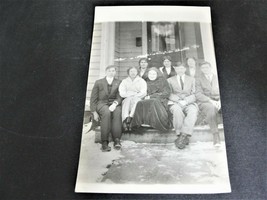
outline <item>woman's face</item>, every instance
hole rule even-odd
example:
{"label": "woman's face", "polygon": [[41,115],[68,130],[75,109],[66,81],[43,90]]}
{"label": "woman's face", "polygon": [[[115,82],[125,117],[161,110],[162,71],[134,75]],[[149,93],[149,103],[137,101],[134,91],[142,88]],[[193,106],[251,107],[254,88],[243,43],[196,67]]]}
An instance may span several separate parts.
{"label": "woman's face", "polygon": [[163,65],[166,67],[171,67],[171,61],[167,59],[166,58],[163,62]]}
{"label": "woman's face", "polygon": [[141,60],[140,65],[141,69],[146,69],[148,65],[147,61],[145,60]]}
{"label": "woman's face", "polygon": [[153,81],[154,80],[157,78],[157,72],[153,70],[151,70],[148,72],[148,76],[149,80]]}
{"label": "woman's face", "polygon": [[135,78],[137,76],[138,72],[136,68],[132,68],[131,70],[130,68],[129,75],[131,78]]}
{"label": "woman's face", "polygon": [[196,63],[194,59],[193,58],[189,58],[187,61],[188,66],[195,67]]}

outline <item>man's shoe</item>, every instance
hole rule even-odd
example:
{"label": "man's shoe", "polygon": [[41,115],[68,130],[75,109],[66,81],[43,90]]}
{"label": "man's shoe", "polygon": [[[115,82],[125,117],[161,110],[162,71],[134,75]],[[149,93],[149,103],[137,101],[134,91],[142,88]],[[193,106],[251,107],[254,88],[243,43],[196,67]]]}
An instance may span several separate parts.
{"label": "man's shoe", "polygon": [[189,138],[187,137],[190,137],[186,134],[182,133],[175,141],[175,146],[180,149],[184,149],[186,146],[188,142],[189,144]]}
{"label": "man's shoe", "polygon": [[108,142],[107,141],[103,141],[105,142],[102,142],[102,147],[101,148],[102,152],[107,152],[111,151],[111,147],[108,146]]}
{"label": "man's shoe", "polygon": [[214,146],[220,146],[220,137],[218,132],[214,133],[213,134],[213,142]]}
{"label": "man's shoe", "polygon": [[121,146],[120,139],[116,138],[114,142],[114,147],[116,150],[120,150],[121,148]]}

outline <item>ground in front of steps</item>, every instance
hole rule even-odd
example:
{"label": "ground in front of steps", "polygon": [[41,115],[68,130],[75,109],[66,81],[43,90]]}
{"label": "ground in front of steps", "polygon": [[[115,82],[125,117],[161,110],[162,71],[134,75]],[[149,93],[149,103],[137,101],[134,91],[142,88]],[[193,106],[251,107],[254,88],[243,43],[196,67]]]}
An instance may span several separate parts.
{"label": "ground in front of steps", "polygon": [[[168,184],[189,185],[204,184],[214,186],[226,185],[229,183],[226,153],[225,148],[225,144],[223,141],[220,147],[214,147],[212,142],[196,142],[190,143],[184,150],[178,150],[173,143],[138,143],[131,141],[122,141],[122,149],[119,151],[113,149],[109,152],[103,153],[100,149],[101,145],[94,142],[95,133],[92,131],[83,134],[82,139],[81,149],[78,173],[76,187],[76,191],[81,191],[86,192],[90,184],[94,183],[113,184]],[[110,146],[114,145],[111,141]]]}

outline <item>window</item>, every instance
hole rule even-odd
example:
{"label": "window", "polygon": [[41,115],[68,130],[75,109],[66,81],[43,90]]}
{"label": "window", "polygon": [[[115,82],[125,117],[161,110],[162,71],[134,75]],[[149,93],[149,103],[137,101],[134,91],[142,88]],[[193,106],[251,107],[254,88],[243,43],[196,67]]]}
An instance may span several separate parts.
{"label": "window", "polygon": [[184,62],[186,57],[194,57],[198,59],[203,59],[203,54],[199,23],[183,22],[148,22],[147,25],[148,47],[148,54],[149,54],[148,58],[150,61],[150,66],[161,67],[162,65],[162,60],[163,56],[168,55],[172,57],[172,63],[174,66],[178,62]]}

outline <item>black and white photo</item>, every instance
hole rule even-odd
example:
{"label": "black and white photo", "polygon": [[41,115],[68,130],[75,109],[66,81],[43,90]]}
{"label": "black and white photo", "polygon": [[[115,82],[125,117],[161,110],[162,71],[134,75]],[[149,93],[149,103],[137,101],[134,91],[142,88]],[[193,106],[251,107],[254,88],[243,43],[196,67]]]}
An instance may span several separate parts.
{"label": "black and white photo", "polygon": [[75,192],[116,193],[224,193],[231,192],[228,171],[220,93],[213,40],[210,12],[209,7],[157,6],[119,6],[115,7],[95,7],[95,19],[91,44],[88,79],[80,157]]}

